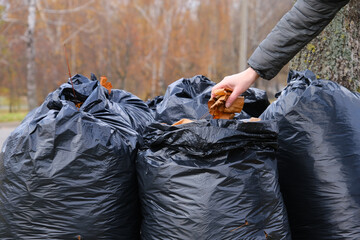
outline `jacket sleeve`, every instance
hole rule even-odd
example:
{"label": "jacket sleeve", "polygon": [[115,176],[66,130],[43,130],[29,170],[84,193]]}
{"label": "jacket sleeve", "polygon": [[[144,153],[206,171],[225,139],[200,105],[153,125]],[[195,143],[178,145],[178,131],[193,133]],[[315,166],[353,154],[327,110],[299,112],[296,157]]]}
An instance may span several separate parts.
{"label": "jacket sleeve", "polygon": [[298,0],[289,12],[284,15],[271,32],[261,43],[254,52],[248,61],[248,64],[263,78],[269,80],[276,76],[283,66],[287,64],[301,49],[321,32],[335,16],[338,11],[350,1],[348,0]]}

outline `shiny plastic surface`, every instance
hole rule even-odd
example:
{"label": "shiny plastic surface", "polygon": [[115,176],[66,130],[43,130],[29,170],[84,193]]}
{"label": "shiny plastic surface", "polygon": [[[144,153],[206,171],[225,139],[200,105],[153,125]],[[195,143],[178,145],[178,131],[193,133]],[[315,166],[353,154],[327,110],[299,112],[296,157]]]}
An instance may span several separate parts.
{"label": "shiny plastic surface", "polygon": [[304,240],[360,239],[360,117],[360,96],[333,82],[325,80],[317,80],[314,74],[310,71],[300,72],[293,72],[289,73],[288,86],[280,93],[278,99],[259,117],[263,119],[270,119],[278,121],[279,135],[278,139],[279,147],[277,155],[281,189],[288,212],[293,239]]}
{"label": "shiny plastic surface", "polygon": [[122,92],[115,92],[117,101],[112,101],[106,89],[100,86],[98,81],[92,81],[80,75],[73,76],[77,100],[84,102],[79,109],[73,103],[74,98],[70,84],[63,84],[60,88],[49,95],[41,106],[30,113],[6,141],[0,155],[0,240],[29,239],[137,239],[139,235],[139,207],[135,167],[135,158],[138,139],[138,134],[128,120],[124,118],[124,113],[115,108],[120,102]]}
{"label": "shiny plastic surface", "polygon": [[138,154],[137,163],[137,170],[143,218],[141,230],[143,239],[262,239],[266,239],[265,232],[269,239],[290,239],[287,217],[278,184],[275,156],[277,134],[273,130],[271,122],[253,122],[245,123],[233,120],[202,120],[196,122],[175,126],[156,123],[151,124],[145,132],[144,144]]}

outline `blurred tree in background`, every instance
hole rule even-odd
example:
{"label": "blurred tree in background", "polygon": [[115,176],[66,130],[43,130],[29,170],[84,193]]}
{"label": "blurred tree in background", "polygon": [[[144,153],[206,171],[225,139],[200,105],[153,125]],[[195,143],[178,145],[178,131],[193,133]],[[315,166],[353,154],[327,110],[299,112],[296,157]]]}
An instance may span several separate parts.
{"label": "blurred tree in background", "polygon": [[[17,111],[27,97],[31,109],[61,84],[67,81],[68,76],[63,47],[65,43],[72,74],[79,73],[89,77],[91,72],[98,76],[106,75],[115,88],[125,89],[145,99],[164,93],[168,84],[182,77],[190,77],[200,74],[204,75],[217,82],[227,75],[241,71],[240,62],[250,56],[255,48],[283,15],[293,4],[293,0],[251,0],[93,0],[0,0],[0,107],[5,107],[11,111]],[[287,69],[271,82],[258,81],[257,86],[268,91],[270,97],[285,85]],[[31,11],[31,3],[35,3],[34,29],[29,24]],[[248,18],[242,17],[245,11]],[[35,82],[31,83],[32,75]]]}

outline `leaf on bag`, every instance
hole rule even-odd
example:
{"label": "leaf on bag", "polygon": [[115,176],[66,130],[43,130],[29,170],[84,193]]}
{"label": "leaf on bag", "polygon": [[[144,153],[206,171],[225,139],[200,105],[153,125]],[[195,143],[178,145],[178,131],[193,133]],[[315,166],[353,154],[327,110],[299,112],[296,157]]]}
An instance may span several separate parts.
{"label": "leaf on bag", "polygon": [[258,118],[251,117],[249,121],[250,122],[255,122],[262,121],[260,120],[262,119]]}
{"label": "leaf on bag", "polygon": [[78,109],[79,108],[82,106],[83,102],[78,102],[80,103],[76,103],[75,105]]}
{"label": "leaf on bag", "polygon": [[190,123],[193,122],[192,120],[188,119],[184,119],[186,118],[182,119],[177,122],[171,125],[174,126],[184,124]]}
{"label": "leaf on bag", "polygon": [[230,119],[234,118],[235,114],[235,113],[239,113],[242,111],[244,103],[244,97],[241,96],[237,98],[233,104],[228,108],[225,107],[225,104],[228,98],[231,94],[233,90],[227,89],[219,89],[214,91],[215,97],[211,98],[208,102],[208,106],[210,114],[212,115],[214,119]]}
{"label": "leaf on bag", "polygon": [[109,92],[109,94],[111,93],[112,85],[110,82],[107,82],[107,77],[103,76],[101,76],[100,81],[101,86],[105,87]]}

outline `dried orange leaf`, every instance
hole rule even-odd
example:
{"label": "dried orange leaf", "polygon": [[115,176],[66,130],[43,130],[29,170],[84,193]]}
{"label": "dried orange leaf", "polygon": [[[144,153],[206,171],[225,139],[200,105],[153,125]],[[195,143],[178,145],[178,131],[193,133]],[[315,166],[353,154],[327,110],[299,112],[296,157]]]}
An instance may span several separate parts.
{"label": "dried orange leaf", "polygon": [[225,107],[226,102],[232,92],[230,89],[218,89],[214,91],[215,96],[211,98],[208,102],[209,113],[212,115],[214,119],[232,119],[235,115],[235,113],[238,113],[242,111],[244,103],[244,97],[238,97],[232,105],[228,108]]}
{"label": "dried orange leaf", "polygon": [[251,122],[257,122],[262,120],[260,118],[256,118],[252,117],[249,119],[243,119],[242,121],[246,123]]}
{"label": "dried orange leaf", "polygon": [[236,114],[231,113],[227,113],[221,112],[218,114],[213,116],[215,117],[212,118],[217,119],[233,119],[235,115]]}
{"label": "dried orange leaf", "polygon": [[193,122],[192,120],[188,119],[181,119],[181,120],[177,122],[172,125],[173,126],[184,124],[185,124]]}
{"label": "dried orange leaf", "polygon": [[218,96],[222,96],[226,95],[226,89],[216,89],[218,90],[214,90],[214,95]]}
{"label": "dried orange leaf", "polygon": [[78,108],[80,108],[82,106],[83,102],[79,102],[81,103],[77,103],[74,105]]}
{"label": "dried orange leaf", "polygon": [[103,76],[101,76],[100,81],[101,86],[105,87],[109,92],[109,94],[111,93],[112,85],[110,82],[107,82],[107,77]]}
{"label": "dried orange leaf", "polygon": [[229,108],[226,108],[225,107],[224,112],[229,113],[240,113],[242,111],[244,104],[244,97],[240,96],[241,97],[238,97],[235,101]]}
{"label": "dried orange leaf", "polygon": [[258,118],[251,117],[249,120],[249,122],[255,122],[262,121],[260,120],[262,119]]}
{"label": "dried orange leaf", "polygon": [[[211,111],[211,107],[215,104],[216,100],[215,98],[211,98],[208,102],[208,109]],[[211,112],[209,113],[211,114]]]}

